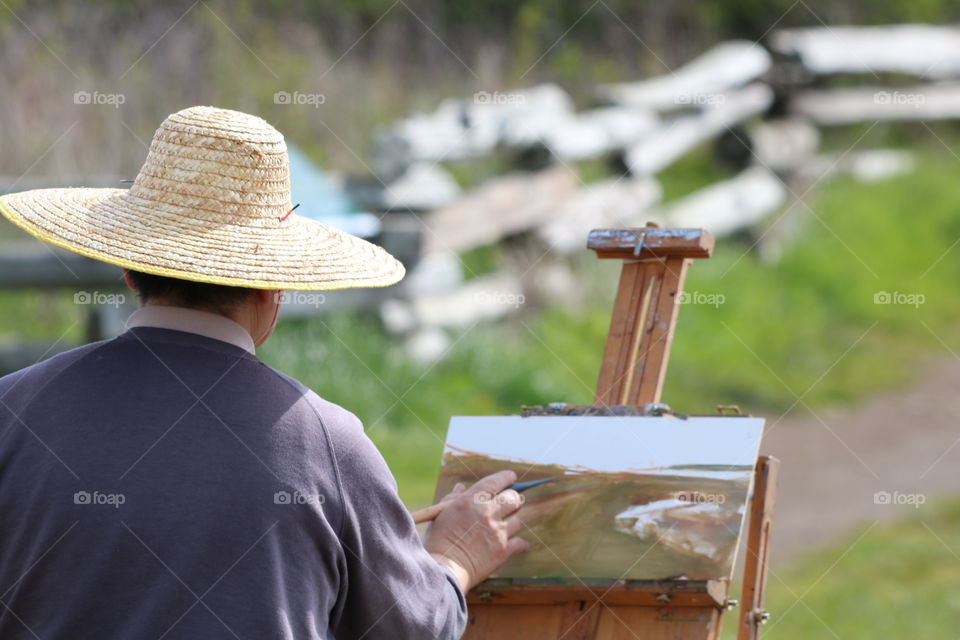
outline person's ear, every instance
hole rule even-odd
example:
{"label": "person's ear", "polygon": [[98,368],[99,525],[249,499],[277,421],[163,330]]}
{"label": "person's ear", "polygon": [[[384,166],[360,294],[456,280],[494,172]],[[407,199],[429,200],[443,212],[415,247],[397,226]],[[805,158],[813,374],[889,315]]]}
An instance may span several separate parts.
{"label": "person's ear", "polygon": [[272,302],[274,303],[279,302],[279,296],[280,292],[271,290],[254,289],[250,293],[254,296],[254,300],[258,306],[263,306]]}
{"label": "person's ear", "polygon": [[272,313],[269,322],[263,327],[259,336],[254,338],[255,346],[259,346],[265,342],[273,332],[277,322],[283,292],[279,290],[268,290],[254,289],[251,293],[255,309],[257,309],[257,316],[259,321],[259,310],[268,309],[272,308]]}
{"label": "person's ear", "polygon": [[125,283],[130,290],[135,291],[137,290],[130,276],[129,270],[125,269],[123,271],[123,278]]}

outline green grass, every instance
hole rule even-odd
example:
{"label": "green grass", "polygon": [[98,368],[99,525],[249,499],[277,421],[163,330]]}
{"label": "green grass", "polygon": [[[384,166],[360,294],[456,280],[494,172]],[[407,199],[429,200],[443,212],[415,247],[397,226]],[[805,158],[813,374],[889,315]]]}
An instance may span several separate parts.
{"label": "green grass", "polygon": [[[914,513],[892,524],[865,526],[842,542],[807,556],[786,570],[770,572],[766,607],[773,617],[763,631],[763,637],[769,640],[798,640],[812,638],[841,638],[845,640],[865,640],[877,638],[954,638],[960,623],[960,500],[923,506]],[[724,637],[734,639],[734,616],[729,615],[726,621]]]}
{"label": "green grass", "polygon": [[668,202],[678,199],[717,181],[732,178],[737,174],[734,170],[717,162],[710,145],[703,145],[681,157],[674,163],[657,175],[657,179],[660,183],[663,190],[663,201]]}
{"label": "green grass", "polygon": [[85,334],[85,312],[88,308],[73,304],[73,293],[25,291],[7,291],[0,293],[0,345],[7,342],[32,341],[42,343],[60,340],[67,345],[81,342]]}
{"label": "green grass", "polygon": [[[953,245],[960,236],[960,192],[953,185],[955,164],[929,161],[912,174],[869,186],[842,179],[829,184],[814,202],[803,233],[775,265],[763,265],[743,247],[724,241],[713,259],[693,264],[686,291],[723,295],[723,305],[689,305],[682,308],[665,397],[683,407],[697,406],[704,398],[712,402],[735,401],[767,413],[791,406],[799,394],[811,405],[846,403],[875,391],[903,383],[916,372],[918,361],[932,351],[946,351],[941,341],[954,345],[958,335],[955,320],[960,314],[960,298],[955,289],[960,269],[960,254]],[[923,295],[926,301],[917,307],[903,304],[880,305],[873,303],[878,291]]]}

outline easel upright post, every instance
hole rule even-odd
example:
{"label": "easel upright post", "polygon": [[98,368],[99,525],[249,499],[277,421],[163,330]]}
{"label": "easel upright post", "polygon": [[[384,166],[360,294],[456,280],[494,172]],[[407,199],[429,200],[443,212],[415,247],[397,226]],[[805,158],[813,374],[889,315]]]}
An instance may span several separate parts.
{"label": "easel upright post", "polygon": [[770,533],[776,494],[776,479],[780,460],[771,456],[761,456],[757,464],[749,516],[744,571],[740,619],[737,640],[759,640],[761,626],[770,616],[763,607],[765,593]]}
{"label": "easel upright post", "polygon": [[702,229],[673,229],[644,228],[640,229],[601,229],[590,232],[587,245],[600,258],[615,258],[624,260],[594,402],[599,405],[617,405],[657,403],[660,399],[686,271],[692,259],[710,257],[714,246],[714,236]]}

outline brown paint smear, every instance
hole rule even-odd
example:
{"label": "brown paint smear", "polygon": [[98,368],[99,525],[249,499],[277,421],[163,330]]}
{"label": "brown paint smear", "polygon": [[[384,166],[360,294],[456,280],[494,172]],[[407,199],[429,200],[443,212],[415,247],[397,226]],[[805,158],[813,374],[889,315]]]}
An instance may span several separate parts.
{"label": "brown paint smear", "polygon": [[[527,490],[520,514],[526,528],[519,535],[530,543],[530,551],[510,559],[494,577],[529,578],[656,579],[682,576],[695,580],[730,577],[751,476],[753,468],[682,465],[654,475],[637,472],[607,472],[494,458],[469,451],[459,455],[446,453],[437,487],[437,497],[446,495],[458,481],[468,486],[485,475],[504,469],[514,470],[521,481],[555,476],[555,481]],[[646,525],[633,530],[633,512],[642,512]],[[701,474],[717,473],[717,478],[706,475],[684,475],[691,470]]]}

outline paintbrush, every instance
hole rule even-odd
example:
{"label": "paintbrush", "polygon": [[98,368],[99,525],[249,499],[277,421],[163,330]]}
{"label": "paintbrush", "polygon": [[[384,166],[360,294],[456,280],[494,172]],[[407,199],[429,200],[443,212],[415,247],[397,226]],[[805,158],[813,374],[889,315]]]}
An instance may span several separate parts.
{"label": "paintbrush", "polygon": [[[442,501],[431,506],[412,512],[411,514],[415,523],[418,524],[434,520],[448,505],[458,498],[453,498],[448,500]],[[519,493],[531,488],[554,480],[556,478],[550,477],[528,481],[518,482],[511,485],[504,490],[513,490]]]}

